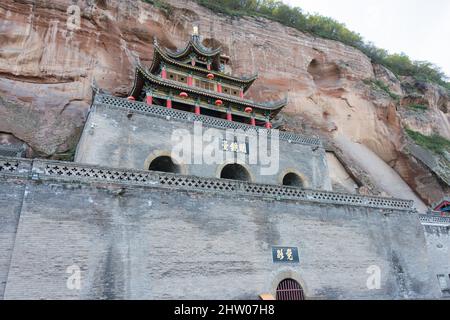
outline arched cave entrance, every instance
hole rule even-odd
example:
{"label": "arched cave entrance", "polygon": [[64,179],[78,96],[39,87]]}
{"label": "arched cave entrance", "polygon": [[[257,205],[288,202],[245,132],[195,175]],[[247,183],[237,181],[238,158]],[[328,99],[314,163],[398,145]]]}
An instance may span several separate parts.
{"label": "arched cave entrance", "polygon": [[228,164],[222,169],[220,174],[220,178],[224,179],[233,180],[246,181],[250,182],[251,180],[250,174],[247,170],[246,168],[241,165],[237,164]]}
{"label": "arched cave entrance", "polygon": [[171,157],[167,156],[161,156],[156,158],[150,163],[149,168],[150,171],[166,172],[171,173],[181,173],[180,166],[174,163]]}
{"label": "arched cave entrance", "polygon": [[294,173],[287,173],[283,178],[282,184],[285,186],[289,186],[301,188],[304,187],[303,181],[302,180],[300,176]]}
{"label": "arched cave entrance", "polygon": [[313,59],[310,63],[307,70],[309,74],[313,77],[314,82],[318,88],[328,88],[335,87],[338,85],[341,78],[341,72],[339,68],[335,63],[331,63],[325,62],[323,63],[315,59]]}

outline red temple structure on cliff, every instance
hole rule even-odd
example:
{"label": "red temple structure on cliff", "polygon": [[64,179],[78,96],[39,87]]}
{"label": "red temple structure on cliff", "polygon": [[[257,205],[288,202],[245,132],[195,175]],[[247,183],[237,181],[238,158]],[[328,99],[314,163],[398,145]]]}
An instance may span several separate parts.
{"label": "red temple structure on cliff", "polygon": [[257,103],[245,98],[245,94],[256,79],[257,75],[239,78],[226,74],[224,70],[229,58],[222,54],[221,48],[213,49],[204,47],[201,42],[196,29],[194,27],[194,33],[185,48],[181,50],[174,51],[161,47],[155,38],[154,45],[154,55],[152,64],[148,69],[139,63],[136,68],[134,85],[129,95],[128,99],[132,100],[143,101],[150,105],[156,105],[225,119],[257,126],[263,126],[269,130],[272,126],[271,121],[282,109],[287,104],[287,99],[280,101],[264,103]]}

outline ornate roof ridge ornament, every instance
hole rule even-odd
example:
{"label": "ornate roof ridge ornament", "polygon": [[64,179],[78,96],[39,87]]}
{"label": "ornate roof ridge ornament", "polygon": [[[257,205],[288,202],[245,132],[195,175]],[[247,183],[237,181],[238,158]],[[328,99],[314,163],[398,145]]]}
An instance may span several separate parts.
{"label": "ornate roof ridge ornament", "polygon": [[186,46],[182,49],[172,50],[166,47],[162,48],[155,39],[157,37],[154,37],[154,45],[162,49],[172,58],[179,58],[189,54],[193,50],[198,54],[208,57],[219,58],[222,50],[221,46],[215,49],[205,47],[200,41],[201,36],[192,34]]}
{"label": "ornate roof ridge ornament", "polygon": [[[442,199],[432,204],[431,205],[431,209],[434,211],[438,212],[442,212],[441,210],[449,205],[450,201],[450,196],[444,196]],[[448,215],[450,213],[449,211]]]}
{"label": "ornate roof ridge ornament", "polygon": [[198,36],[199,34],[199,28],[197,24],[194,24],[193,27],[193,34],[191,35],[195,36]]}

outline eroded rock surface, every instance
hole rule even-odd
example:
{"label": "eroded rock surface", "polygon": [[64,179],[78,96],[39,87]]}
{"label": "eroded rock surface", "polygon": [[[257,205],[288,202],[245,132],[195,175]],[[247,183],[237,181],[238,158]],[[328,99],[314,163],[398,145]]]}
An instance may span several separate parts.
{"label": "eroded rock surface", "polygon": [[[425,167],[405,152],[406,140],[403,127],[407,126],[424,134],[437,133],[450,139],[449,97],[439,86],[416,83],[410,79],[397,79],[388,69],[375,65],[360,51],[337,42],[318,38],[261,18],[232,18],[214,13],[190,1],[169,0],[173,8],[170,13],[141,1],[110,0],[96,1],[78,1],[81,13],[81,28],[73,30],[67,22],[71,16],[73,0],[48,1],[42,0],[8,0],[0,2],[0,131],[27,143],[36,155],[57,158],[72,153],[84,123],[91,97],[91,83],[95,79],[99,86],[114,94],[125,96],[133,84],[134,70],[133,63],[138,56],[143,64],[150,65],[153,51],[152,40],[156,36],[161,44],[173,49],[184,46],[194,23],[198,24],[205,45],[222,46],[226,54],[230,56],[232,72],[237,75],[247,75],[259,72],[259,78],[249,93],[249,97],[258,101],[277,99],[288,96],[289,104],[277,122],[286,129],[320,136],[338,153],[344,154],[336,137],[343,137],[350,142],[364,146],[371,154],[367,159],[375,155],[393,169],[402,179],[386,180],[381,183],[380,177],[392,177],[391,170],[371,172],[365,169],[364,156],[356,158],[349,154],[343,156],[347,169],[360,180],[359,192],[404,197],[404,188],[417,197],[418,207],[436,201],[450,189]],[[370,83],[377,79],[384,82],[394,94],[399,96],[399,101]],[[408,105],[418,102],[427,105],[427,110],[420,112],[408,109]],[[389,183],[398,184],[398,188],[385,188]]]}

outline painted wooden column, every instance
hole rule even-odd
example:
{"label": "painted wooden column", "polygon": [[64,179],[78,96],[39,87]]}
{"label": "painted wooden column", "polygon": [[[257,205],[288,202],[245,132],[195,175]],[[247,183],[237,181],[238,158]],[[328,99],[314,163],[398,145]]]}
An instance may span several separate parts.
{"label": "painted wooden column", "polygon": [[252,126],[256,126],[256,121],[254,115],[252,115],[250,119],[250,125]]}
{"label": "painted wooden column", "polygon": [[188,87],[189,86],[193,86],[193,78],[192,74],[189,74],[187,80]]}
{"label": "painted wooden column", "polygon": [[166,102],[166,107],[169,109],[173,108],[172,107],[172,101],[171,96],[168,96]]}
{"label": "painted wooden column", "polygon": [[228,121],[233,121],[232,118],[231,108],[228,108],[227,112],[226,117]]}
{"label": "painted wooden column", "polygon": [[163,79],[167,79],[167,73],[166,68],[164,65],[162,68],[161,76]]}
{"label": "painted wooden column", "polygon": [[240,98],[242,98],[243,100],[244,96],[244,91],[242,87],[240,90]]}
{"label": "painted wooden column", "polygon": [[153,103],[153,98],[152,93],[151,91],[147,91],[146,94],[146,104],[148,105],[152,105]]}
{"label": "painted wooden column", "polygon": [[267,120],[265,125],[266,129],[270,130],[271,128],[272,130],[272,125],[270,121],[268,120]]}
{"label": "painted wooden column", "polygon": [[200,115],[201,113],[200,104],[198,100],[197,100],[195,104],[195,114]]}
{"label": "painted wooden column", "polygon": [[222,84],[219,82],[217,82],[217,92],[222,93]]}

